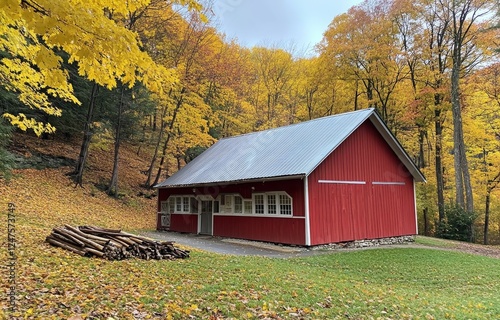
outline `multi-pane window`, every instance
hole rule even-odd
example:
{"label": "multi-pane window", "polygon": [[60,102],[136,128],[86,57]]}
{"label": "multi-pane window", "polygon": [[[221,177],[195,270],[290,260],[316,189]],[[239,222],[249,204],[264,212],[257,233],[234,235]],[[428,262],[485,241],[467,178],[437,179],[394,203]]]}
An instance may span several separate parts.
{"label": "multi-pane window", "polygon": [[254,206],[254,213],[257,214],[282,215],[292,215],[292,198],[284,193],[274,193],[270,192],[270,193],[257,194],[253,194]]}
{"label": "multi-pane window", "polygon": [[168,200],[168,209],[171,214],[173,212],[178,213],[197,213],[198,211],[198,200],[195,198],[191,196],[171,196]]}
{"label": "multi-pane window", "polygon": [[168,212],[171,213],[175,212],[176,204],[176,198],[174,197],[170,197],[169,200],[169,205]]}
{"label": "multi-pane window", "polygon": [[244,200],[244,213],[247,214],[251,214],[252,212],[252,201],[250,200]]}
{"label": "multi-pane window", "polygon": [[255,213],[258,214],[264,214],[265,212],[264,207],[265,209],[264,202],[264,195],[262,194],[255,194],[254,197]]}
{"label": "multi-pane window", "polygon": [[280,214],[287,215],[291,215],[292,213],[292,206],[291,199],[288,195],[282,194],[279,195],[280,203]]}
{"label": "multi-pane window", "polygon": [[168,201],[161,201],[160,206],[160,211],[163,213],[167,213],[168,211]]}
{"label": "multi-pane window", "polygon": [[242,213],[243,211],[243,200],[241,196],[235,196],[234,199],[234,213]]}
{"label": "multi-pane window", "polygon": [[267,197],[267,213],[270,214],[275,214],[277,213],[276,206],[276,195],[274,194],[268,194]]}
{"label": "multi-pane window", "polygon": [[196,198],[192,197],[190,197],[190,212],[193,213],[198,213],[198,200]]}

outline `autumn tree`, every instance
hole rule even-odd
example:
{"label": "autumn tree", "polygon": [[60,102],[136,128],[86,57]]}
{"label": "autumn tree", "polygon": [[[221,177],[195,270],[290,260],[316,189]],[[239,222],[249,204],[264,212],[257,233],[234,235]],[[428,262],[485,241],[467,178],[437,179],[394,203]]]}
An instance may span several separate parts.
{"label": "autumn tree", "polygon": [[456,0],[449,2],[440,2],[442,11],[449,11],[451,15],[450,30],[452,42],[451,53],[452,66],[451,75],[451,101],[453,118],[454,146],[454,159],[456,194],[456,204],[472,213],[474,211],[472,187],[463,134],[462,117],[462,110],[460,84],[461,78],[482,60],[483,53],[478,46],[476,40],[480,35],[480,33],[485,31],[485,27],[489,27],[485,22],[481,23],[481,18],[485,17],[495,5],[497,2],[484,0],[479,1],[473,0]]}
{"label": "autumn tree", "polygon": [[[409,74],[408,66],[402,50],[401,40],[398,36],[398,31],[395,19],[391,18],[390,1],[366,1],[358,6],[352,8],[345,14],[336,17],[329,26],[319,47],[321,55],[337,65],[338,72],[342,74],[343,80],[350,81],[355,89],[354,96],[354,109],[365,107],[376,107],[382,117],[393,130],[397,129],[399,120],[403,116],[396,102],[396,91],[407,78]],[[360,94],[366,96],[361,107],[359,98]]]}
{"label": "autumn tree", "polygon": [[[150,187],[158,183],[169,160],[168,150],[176,135],[185,133],[185,130],[176,130],[183,109],[193,101],[200,104],[198,108],[193,110],[190,120],[202,128],[207,127],[206,114],[201,110],[205,110],[201,97],[201,89],[204,77],[203,61],[211,55],[210,48],[217,35],[215,31],[205,20],[195,13],[182,14],[171,11],[164,15],[149,16],[138,25],[141,34],[147,51],[153,55],[155,60],[163,65],[176,69],[180,79],[161,95],[157,95],[158,106],[154,122],[158,121],[160,125],[154,139],[154,147],[145,183],[145,187]],[[198,143],[206,144],[210,137],[206,133]],[[206,17],[208,17],[209,8],[205,8]]]}
{"label": "autumn tree", "polygon": [[251,91],[249,95],[249,99],[255,110],[257,121],[254,129],[267,128],[293,123],[293,112],[286,108],[286,102],[287,96],[292,88],[295,75],[295,67],[292,55],[282,49],[272,48],[256,47],[252,49],[251,58],[254,70]]}

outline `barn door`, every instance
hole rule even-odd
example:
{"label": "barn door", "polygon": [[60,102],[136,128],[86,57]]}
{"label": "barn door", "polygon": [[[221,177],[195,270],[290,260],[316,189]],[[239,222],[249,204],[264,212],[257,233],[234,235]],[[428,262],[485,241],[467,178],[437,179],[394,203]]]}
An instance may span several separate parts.
{"label": "barn door", "polygon": [[200,234],[212,235],[212,219],[213,201],[208,201],[202,200],[201,203],[201,221]]}

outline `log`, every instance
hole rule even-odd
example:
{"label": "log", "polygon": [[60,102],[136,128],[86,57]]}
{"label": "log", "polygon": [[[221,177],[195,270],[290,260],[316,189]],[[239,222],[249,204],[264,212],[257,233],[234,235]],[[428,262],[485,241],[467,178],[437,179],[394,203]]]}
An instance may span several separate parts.
{"label": "log", "polygon": [[51,236],[57,240],[59,241],[59,240],[67,243],[71,243],[75,245],[80,247],[84,247],[85,244],[79,240],[70,236],[59,232],[58,230],[54,229],[50,236]]}
{"label": "log", "polygon": [[66,243],[61,242],[49,236],[46,239],[47,242],[57,247],[59,247],[73,252],[78,254],[82,256],[85,256],[85,252],[74,247]]}
{"label": "log", "polygon": [[85,252],[88,252],[97,256],[102,257],[104,256],[104,252],[100,251],[90,248],[84,248]]}
{"label": "log", "polygon": [[104,246],[101,245],[93,241],[71,231],[66,229],[59,229],[62,231],[66,234],[70,235],[87,244],[101,251],[103,250]]}

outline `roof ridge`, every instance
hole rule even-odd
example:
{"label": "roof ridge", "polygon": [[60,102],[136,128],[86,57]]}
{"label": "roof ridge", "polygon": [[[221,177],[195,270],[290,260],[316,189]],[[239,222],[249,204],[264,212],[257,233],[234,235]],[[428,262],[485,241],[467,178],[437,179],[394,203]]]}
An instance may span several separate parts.
{"label": "roof ridge", "polygon": [[273,128],[271,128],[259,131],[250,132],[232,136],[225,137],[221,139],[220,138],[217,142],[234,138],[245,136],[258,134],[271,131],[279,130],[290,127],[304,124],[322,120],[328,119],[340,116],[344,116],[349,115],[355,113],[365,112],[369,111],[373,112],[376,108],[366,108],[364,109],[354,110],[349,112],[339,113],[327,116],[321,117],[316,118],[300,122],[290,124]]}

